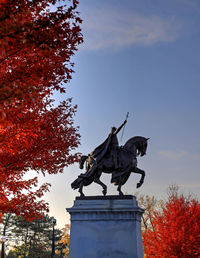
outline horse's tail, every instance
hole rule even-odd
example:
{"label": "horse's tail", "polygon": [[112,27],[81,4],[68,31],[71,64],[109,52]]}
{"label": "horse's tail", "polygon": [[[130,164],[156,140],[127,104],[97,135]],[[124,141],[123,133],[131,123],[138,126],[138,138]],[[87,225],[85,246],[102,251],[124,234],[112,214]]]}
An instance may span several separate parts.
{"label": "horse's tail", "polygon": [[86,160],[88,157],[89,156],[83,155],[82,155],[80,160],[79,163],[79,168],[82,169],[83,169],[84,164]]}
{"label": "horse's tail", "polygon": [[78,177],[71,185],[72,189],[74,189],[74,190],[79,188],[81,183],[83,182],[84,178],[82,177]]}
{"label": "horse's tail", "polygon": [[74,188],[74,190],[80,188],[81,184],[84,186],[86,186],[90,184],[94,181],[94,178],[95,174],[93,173],[89,174],[85,173],[83,173],[79,175],[77,179],[73,182],[72,182],[71,186],[73,190]]}

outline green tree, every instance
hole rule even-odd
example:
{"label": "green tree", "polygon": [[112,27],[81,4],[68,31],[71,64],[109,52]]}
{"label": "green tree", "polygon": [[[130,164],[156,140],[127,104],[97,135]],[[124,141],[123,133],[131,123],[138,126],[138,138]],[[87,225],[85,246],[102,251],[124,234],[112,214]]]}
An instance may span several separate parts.
{"label": "green tree", "polygon": [[13,237],[12,230],[14,226],[14,221],[16,216],[14,214],[8,213],[2,217],[2,223],[0,225],[0,235],[5,237],[6,239],[5,243],[2,242],[1,245],[1,251],[2,253],[3,249],[7,250],[7,247],[10,246],[11,242],[13,241]]}
{"label": "green tree", "polygon": [[14,250],[10,250],[7,256],[7,258],[18,258],[18,257]]}
{"label": "green tree", "polygon": [[[30,221],[24,220],[20,217],[15,216],[11,216],[10,223],[10,227],[9,231],[11,232],[12,236],[12,247],[9,253],[9,257],[23,257],[36,258],[40,257],[49,258],[51,255],[52,238],[52,234],[53,218],[45,215],[43,219],[39,219]],[[58,242],[61,238],[61,231],[55,228],[56,241]]]}

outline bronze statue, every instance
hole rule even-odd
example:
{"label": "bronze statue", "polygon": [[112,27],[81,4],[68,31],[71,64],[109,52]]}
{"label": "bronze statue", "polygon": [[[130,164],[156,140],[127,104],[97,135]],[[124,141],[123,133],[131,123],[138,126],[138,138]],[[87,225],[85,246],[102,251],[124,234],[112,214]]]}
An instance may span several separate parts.
{"label": "bronze statue", "polygon": [[143,156],[146,154],[147,144],[147,140],[150,138],[145,138],[140,136],[132,137],[126,142],[124,146],[119,146],[117,136],[117,134],[127,122],[126,119],[123,124],[118,128],[112,126],[111,131],[106,140],[87,156],[83,155],[80,160],[79,166],[82,170],[86,161],[86,172],[79,175],[78,178],[70,185],[74,189],[79,189],[80,195],[84,196],[82,189],[86,186],[94,182],[102,186],[103,188],[103,194],[106,195],[107,191],[107,187],[104,183],[100,181],[100,177],[103,172],[112,174],[111,182],[118,186],[117,190],[118,190],[120,195],[124,195],[121,190],[121,186],[125,184],[129,177],[132,172],[141,174],[141,179],[137,184],[137,188],[141,186],[144,182],[145,172],[137,167],[137,156]]}

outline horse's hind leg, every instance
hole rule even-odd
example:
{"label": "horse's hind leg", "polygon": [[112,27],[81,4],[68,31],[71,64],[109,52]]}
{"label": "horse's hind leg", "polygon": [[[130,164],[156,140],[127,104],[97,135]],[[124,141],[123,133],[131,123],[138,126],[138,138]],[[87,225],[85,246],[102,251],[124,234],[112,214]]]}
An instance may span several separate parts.
{"label": "horse's hind leg", "polygon": [[124,195],[122,191],[121,192],[122,181],[121,183],[121,179],[120,177],[120,181],[118,185],[117,190],[118,191],[120,196],[123,196]]}
{"label": "horse's hind leg", "polygon": [[138,188],[143,184],[145,176],[145,172],[142,170],[136,167],[137,168],[134,168],[133,172],[141,174],[141,178],[139,182],[138,184],[137,182],[137,188]]}
{"label": "horse's hind leg", "polygon": [[80,193],[80,197],[84,197],[85,196],[82,190],[83,188],[83,182],[81,182],[80,185],[78,192]]}
{"label": "horse's hind leg", "polygon": [[94,182],[102,186],[103,190],[102,192],[104,196],[106,195],[107,191],[107,186],[101,181],[100,181],[99,177],[100,179],[101,174],[100,174],[96,175],[96,177],[94,178]]}

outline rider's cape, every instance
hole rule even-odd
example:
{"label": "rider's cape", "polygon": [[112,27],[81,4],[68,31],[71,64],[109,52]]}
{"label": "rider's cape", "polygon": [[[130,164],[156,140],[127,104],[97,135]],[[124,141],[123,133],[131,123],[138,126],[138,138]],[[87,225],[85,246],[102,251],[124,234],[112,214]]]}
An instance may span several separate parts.
{"label": "rider's cape", "polygon": [[109,135],[105,141],[97,147],[94,150],[94,151],[90,153],[90,157],[91,156],[95,159],[97,163],[103,158],[106,153],[111,142],[111,138],[112,136],[110,133]]}
{"label": "rider's cape", "polygon": [[93,178],[95,174],[94,175],[95,170],[99,163],[105,155],[106,154],[109,147],[110,146],[113,135],[112,133],[110,134],[109,134],[107,138],[104,142],[94,149],[94,151],[89,154],[91,158],[92,157],[94,159],[95,163],[86,173],[81,173],[78,177],[71,185],[73,189],[75,189],[79,188],[81,181],[82,183],[83,178],[86,179],[87,177],[87,182],[85,181],[84,185],[88,185],[94,180]]}
{"label": "rider's cape", "polygon": [[116,135],[112,133],[110,133],[104,142],[94,149],[95,150],[88,155],[95,161],[95,162],[91,168],[85,173],[81,173],[78,177],[71,185],[73,189],[75,189],[79,188],[79,186],[83,179],[84,177],[84,180],[87,179],[84,183],[84,185],[88,185],[94,180],[95,172],[96,168],[98,167],[99,163],[109,150],[112,144],[113,140],[116,141],[118,140],[113,137],[116,137]]}

